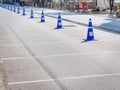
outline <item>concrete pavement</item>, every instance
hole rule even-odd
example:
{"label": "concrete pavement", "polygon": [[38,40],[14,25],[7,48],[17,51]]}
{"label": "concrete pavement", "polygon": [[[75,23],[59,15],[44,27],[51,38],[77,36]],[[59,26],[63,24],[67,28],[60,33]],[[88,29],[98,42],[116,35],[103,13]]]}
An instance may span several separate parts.
{"label": "concrete pavement", "polygon": [[[3,68],[4,66],[5,75],[7,83],[7,89],[10,90],[119,90],[120,88],[120,60],[119,62],[120,56],[120,35],[108,32],[102,31],[98,29],[94,29],[95,37],[98,41],[90,42],[83,43],[83,38],[86,38],[86,34],[88,27],[69,22],[63,20],[64,29],[58,30],[55,29],[57,21],[57,19],[49,17],[46,17],[46,23],[40,23],[39,14],[35,14],[35,18],[30,20],[29,11],[24,18],[20,13],[19,15],[10,11],[0,8],[0,16],[1,24],[0,29],[1,27],[0,34],[0,55],[4,63]],[[56,12],[45,9],[45,13],[50,12],[54,13]],[[88,18],[85,14],[87,24],[89,16]],[[70,20],[73,16],[69,15]],[[63,15],[63,18],[68,16]],[[77,20],[76,15],[74,16]],[[98,17],[101,18],[102,16]]]}

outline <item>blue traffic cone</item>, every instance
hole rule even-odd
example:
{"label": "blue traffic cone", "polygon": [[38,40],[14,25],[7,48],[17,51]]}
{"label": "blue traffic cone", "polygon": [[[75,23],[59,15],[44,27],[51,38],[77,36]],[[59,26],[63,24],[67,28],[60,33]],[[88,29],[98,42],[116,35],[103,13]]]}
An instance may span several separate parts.
{"label": "blue traffic cone", "polygon": [[12,11],[12,4],[11,7],[10,11]]}
{"label": "blue traffic cone", "polygon": [[16,12],[16,6],[14,6],[14,11],[12,12]]}
{"label": "blue traffic cone", "polygon": [[61,29],[62,27],[62,22],[60,13],[59,12],[57,24],[57,28],[55,29]]}
{"label": "blue traffic cone", "polygon": [[94,39],[94,35],[93,31],[91,18],[90,17],[88,27],[87,38],[86,37],[85,41],[91,41],[96,39]]}
{"label": "blue traffic cone", "polygon": [[17,12],[19,15],[20,13],[20,9],[18,5]]}
{"label": "blue traffic cone", "polygon": [[9,4],[8,6],[8,11],[9,9]]}
{"label": "blue traffic cone", "polygon": [[31,8],[30,18],[34,18],[34,14],[32,9]]}
{"label": "blue traffic cone", "polygon": [[41,22],[45,22],[45,19],[43,9],[42,11],[41,18]]}
{"label": "blue traffic cone", "polygon": [[21,15],[25,16],[26,15],[25,12],[25,8],[23,8],[23,14]]}

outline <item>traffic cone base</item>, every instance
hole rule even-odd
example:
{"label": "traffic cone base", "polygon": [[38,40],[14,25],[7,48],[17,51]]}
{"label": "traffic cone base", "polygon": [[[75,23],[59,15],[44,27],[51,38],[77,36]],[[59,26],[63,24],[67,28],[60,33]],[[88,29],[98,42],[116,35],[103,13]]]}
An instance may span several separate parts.
{"label": "traffic cone base", "polygon": [[26,14],[23,14],[24,17]]}
{"label": "traffic cone base", "polygon": [[58,26],[54,29],[65,29],[62,27],[62,23],[61,20],[58,20],[57,25]]}
{"label": "traffic cone base", "polygon": [[17,13],[20,14],[19,10]]}
{"label": "traffic cone base", "polygon": [[16,12],[19,14],[20,14],[20,12]]}
{"label": "traffic cone base", "polygon": [[58,29],[62,28],[62,24],[61,21],[58,21],[57,25],[57,29]]}
{"label": "traffic cone base", "polygon": [[45,20],[44,16],[41,16],[41,22],[45,22]]}
{"label": "traffic cone base", "polygon": [[30,18],[34,18],[34,16],[30,16]]}

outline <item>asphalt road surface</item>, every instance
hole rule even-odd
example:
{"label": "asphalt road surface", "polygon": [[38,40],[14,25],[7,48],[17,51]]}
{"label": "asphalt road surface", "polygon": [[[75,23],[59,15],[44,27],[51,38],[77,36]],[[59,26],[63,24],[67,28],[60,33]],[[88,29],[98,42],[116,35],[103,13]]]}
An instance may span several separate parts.
{"label": "asphalt road surface", "polygon": [[36,17],[34,19],[30,19],[29,13],[25,16],[20,15],[22,14],[17,14],[7,10],[0,8],[0,56],[4,62],[4,68],[8,90],[120,90],[120,35],[118,34],[102,31],[94,28],[95,39],[96,37],[97,41],[82,42],[84,37],[85,39],[88,27],[71,23],[72,22],[67,22],[63,21],[64,28],[59,30],[55,30],[57,20],[54,18],[46,17],[46,23],[40,23],[40,18]]}

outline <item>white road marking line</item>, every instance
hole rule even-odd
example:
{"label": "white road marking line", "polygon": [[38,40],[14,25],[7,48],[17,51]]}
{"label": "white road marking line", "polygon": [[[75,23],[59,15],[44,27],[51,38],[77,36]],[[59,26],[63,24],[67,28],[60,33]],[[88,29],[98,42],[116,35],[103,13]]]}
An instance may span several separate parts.
{"label": "white road marking line", "polygon": [[102,52],[85,52],[77,53],[65,54],[59,54],[53,55],[41,56],[35,56],[36,58],[45,57],[49,57],[62,56],[70,56],[79,55],[92,54],[113,54],[120,53],[120,51],[102,51],[104,52],[100,51]]}
{"label": "white road marking line", "polygon": [[36,83],[45,82],[54,81],[56,79],[44,79],[46,80],[41,80],[29,81],[17,82],[13,82],[7,84],[9,85],[14,85],[23,84]]}
{"label": "white road marking line", "polygon": [[115,76],[120,75],[120,73],[114,73],[112,74],[108,74],[94,75],[89,75],[83,76],[69,77],[65,78],[53,79],[37,80],[29,81],[13,82],[7,84],[10,85],[14,85],[25,84],[36,83],[49,82],[57,80],[63,81],[61,80],[69,80],[82,79],[93,78],[102,77]]}
{"label": "white road marking line", "polygon": [[70,80],[77,79],[81,79],[94,78],[101,77],[114,76],[120,75],[120,73],[114,73],[112,74],[106,74],[94,75],[89,75],[83,76],[73,77],[61,78],[56,80]]}
{"label": "white road marking line", "polygon": [[11,46],[19,46],[24,44],[1,44],[0,47]]}
{"label": "white road marking line", "polygon": [[36,57],[37,58],[46,57],[50,57],[63,56],[68,56],[72,55],[70,56],[78,55],[91,54],[115,54],[120,53],[120,51],[104,51],[102,52],[87,52],[83,53],[85,52],[81,53],[77,53],[67,54],[59,54],[53,55],[41,56],[37,56],[31,57],[33,56],[23,57],[16,57],[4,58],[0,58],[3,60],[7,60],[14,59],[18,60],[17,59],[29,58],[33,58]]}
{"label": "white road marking line", "polygon": [[16,57],[6,58],[2,58],[0,59],[5,61],[6,60],[12,60],[16,59],[16,60],[28,58],[33,58],[34,59],[32,56],[30,57]]}
{"label": "white road marking line", "polygon": [[0,38],[3,37],[16,37],[13,35],[1,35]]}
{"label": "white road marking line", "polygon": [[42,44],[53,44],[66,43],[74,43],[72,42],[76,43],[74,42],[79,43],[79,41],[53,41],[49,42],[41,42],[43,43],[39,42],[32,42],[34,43],[30,42],[26,43],[29,45],[36,44],[44,45]]}

